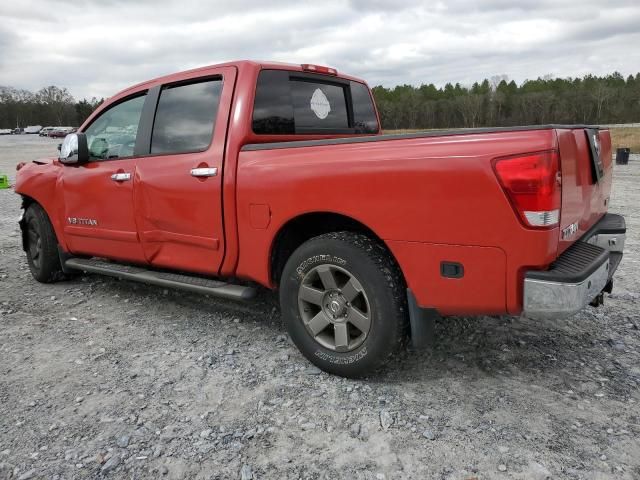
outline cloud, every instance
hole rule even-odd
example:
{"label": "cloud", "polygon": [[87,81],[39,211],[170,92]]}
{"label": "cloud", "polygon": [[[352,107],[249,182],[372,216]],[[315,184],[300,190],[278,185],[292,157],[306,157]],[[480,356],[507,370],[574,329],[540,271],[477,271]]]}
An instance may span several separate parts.
{"label": "cloud", "polygon": [[607,4],[590,0],[558,2],[554,0],[416,1],[355,0],[331,1],[237,0],[233,2],[188,0],[103,0],[67,1],[23,0],[0,5],[0,84],[35,90],[51,84],[67,87],[76,98],[109,96],[121,89],[156,76],[198,66],[236,59],[256,59],[324,64],[366,79],[369,83],[385,85],[458,82],[466,84],[503,73],[517,81],[549,74],[561,76],[579,76],[589,73],[602,74],[617,70],[624,74],[636,73],[640,64],[640,3],[624,0]]}
{"label": "cloud", "polygon": [[[0,24],[0,52],[8,51],[15,48],[18,38],[12,31],[6,28]],[[3,58],[0,53],[0,67],[2,64]]]}

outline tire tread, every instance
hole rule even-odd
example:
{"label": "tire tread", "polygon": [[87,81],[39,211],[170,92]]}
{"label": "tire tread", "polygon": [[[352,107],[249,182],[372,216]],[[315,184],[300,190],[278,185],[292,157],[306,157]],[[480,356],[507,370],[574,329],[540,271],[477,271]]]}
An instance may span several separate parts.
{"label": "tire tread", "polygon": [[346,231],[328,233],[314,238],[319,239],[324,237],[350,244],[366,253],[370,260],[375,263],[382,272],[384,272],[387,279],[387,285],[391,292],[399,308],[395,309],[397,319],[396,324],[397,326],[394,346],[390,354],[391,357],[406,346],[409,331],[408,312],[406,286],[404,278],[399,267],[394,260],[385,246],[367,235]]}
{"label": "tire tread", "polygon": [[25,217],[28,223],[30,216],[35,221],[40,231],[40,236],[42,244],[41,259],[41,268],[38,270],[33,264],[27,251],[29,267],[35,279],[40,282],[45,283],[53,283],[65,279],[66,277],[62,269],[58,252],[58,244],[56,236],[48,216],[44,209],[38,203],[33,203],[26,208]]}
{"label": "tire tread", "polygon": [[[316,365],[332,373],[347,377],[360,377],[368,374],[382,366],[403,348],[408,338],[408,312],[406,292],[406,283],[399,267],[385,245],[378,240],[358,232],[346,231],[338,231],[323,234],[312,238],[300,245],[287,261],[281,281],[281,303],[283,313],[288,311],[290,294],[285,292],[293,272],[300,259],[317,251],[323,251],[323,245],[334,245],[326,249],[337,248],[353,252],[361,263],[364,259],[369,264],[368,268],[381,273],[383,282],[378,278],[371,287],[376,291],[385,290],[386,302],[383,317],[384,322],[393,324],[393,328],[387,328],[383,336],[384,340],[376,340],[376,353],[362,364],[330,364],[319,360],[309,352],[305,352],[306,344],[304,349],[299,345],[303,354]],[[286,322],[289,326],[296,324],[294,320],[287,317]]]}

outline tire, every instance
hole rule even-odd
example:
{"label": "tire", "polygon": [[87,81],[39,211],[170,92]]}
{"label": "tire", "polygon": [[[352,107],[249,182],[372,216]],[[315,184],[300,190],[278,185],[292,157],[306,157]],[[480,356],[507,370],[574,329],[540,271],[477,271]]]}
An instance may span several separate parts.
{"label": "tire", "polygon": [[407,312],[406,287],[399,269],[383,245],[364,235],[350,232],[334,232],[312,238],[295,250],[285,265],[280,284],[280,298],[283,320],[294,343],[307,359],[324,371],[344,377],[360,377],[370,373],[382,365],[401,348],[407,337]]}
{"label": "tire", "polygon": [[59,281],[65,278],[61,265],[57,247],[58,245],[56,236],[47,214],[39,204],[33,203],[27,207],[24,215],[25,237],[25,242],[28,265],[33,277],[38,281],[44,283],[51,283]]}

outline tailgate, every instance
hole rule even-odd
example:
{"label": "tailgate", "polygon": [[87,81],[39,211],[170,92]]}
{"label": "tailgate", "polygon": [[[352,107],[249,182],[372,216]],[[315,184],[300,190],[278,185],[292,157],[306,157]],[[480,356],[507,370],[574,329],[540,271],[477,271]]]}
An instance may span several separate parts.
{"label": "tailgate", "polygon": [[609,130],[593,128],[570,128],[557,130],[562,176],[562,193],[558,256],[581,237],[607,212],[611,187],[613,165],[611,151],[611,142]]}

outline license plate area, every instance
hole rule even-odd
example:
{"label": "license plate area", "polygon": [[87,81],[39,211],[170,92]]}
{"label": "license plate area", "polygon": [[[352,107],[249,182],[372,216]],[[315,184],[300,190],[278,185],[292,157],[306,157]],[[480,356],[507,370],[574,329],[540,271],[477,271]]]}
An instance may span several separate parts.
{"label": "license plate area", "polygon": [[601,157],[601,145],[599,135],[599,130],[594,128],[585,129],[585,133],[587,137],[589,146],[591,162],[593,183],[598,183],[604,175],[604,166]]}

